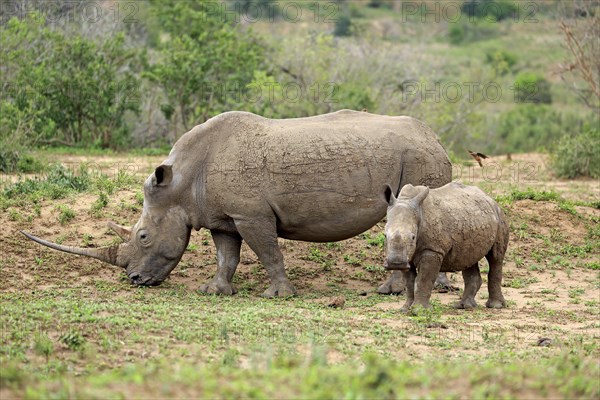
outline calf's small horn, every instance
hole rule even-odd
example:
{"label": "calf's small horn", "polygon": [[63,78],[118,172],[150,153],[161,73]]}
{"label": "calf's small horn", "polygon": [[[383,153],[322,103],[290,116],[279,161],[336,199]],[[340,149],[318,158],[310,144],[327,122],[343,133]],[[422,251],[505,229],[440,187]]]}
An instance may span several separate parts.
{"label": "calf's small horn", "polygon": [[24,235],[31,240],[48,247],[57,250],[69,253],[91,257],[111,264],[117,266],[126,267],[128,263],[121,255],[124,244],[123,244],[100,248],[82,248],[71,246],[60,245],[38,238],[23,231],[19,231]]}

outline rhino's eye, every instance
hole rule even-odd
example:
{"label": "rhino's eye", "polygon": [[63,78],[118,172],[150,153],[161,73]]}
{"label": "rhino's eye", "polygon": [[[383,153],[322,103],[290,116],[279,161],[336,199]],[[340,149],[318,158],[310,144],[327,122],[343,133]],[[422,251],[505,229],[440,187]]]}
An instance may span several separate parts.
{"label": "rhino's eye", "polygon": [[415,235],[413,234],[411,234],[411,240],[415,240]]}
{"label": "rhino's eye", "polygon": [[139,231],[138,234],[138,238],[142,243],[148,242],[148,235],[147,231],[143,230],[145,231]]}

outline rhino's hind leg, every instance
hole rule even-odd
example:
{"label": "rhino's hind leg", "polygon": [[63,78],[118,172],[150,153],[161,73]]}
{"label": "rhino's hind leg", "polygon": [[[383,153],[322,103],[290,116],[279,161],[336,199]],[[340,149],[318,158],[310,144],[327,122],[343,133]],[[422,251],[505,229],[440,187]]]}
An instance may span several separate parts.
{"label": "rhino's hind leg", "polygon": [[445,293],[455,291],[459,290],[458,289],[458,288],[452,285],[452,284],[448,278],[446,273],[439,273],[437,277],[435,282],[434,287],[439,293]]}
{"label": "rhino's hind leg", "polygon": [[257,255],[260,261],[266,268],[271,281],[269,288],[263,292],[262,296],[267,298],[291,296],[295,294],[295,289],[285,273],[284,262],[283,256],[278,245],[276,227],[275,222],[268,219],[252,220],[253,221],[238,220],[234,220],[239,233],[249,246]]}
{"label": "rhino's hind leg", "polygon": [[456,305],[455,308],[466,309],[471,309],[477,307],[477,304],[475,300],[475,297],[480,287],[481,287],[482,281],[478,264],[474,264],[473,266],[462,271],[463,278],[465,283],[465,287],[462,298]]}
{"label": "rhino's hind leg", "polygon": [[396,270],[391,273],[389,278],[377,289],[377,293],[382,294],[400,294],[404,293],[406,287],[405,280],[401,271]]}
{"label": "rhino's hind leg", "polygon": [[233,295],[237,292],[232,283],[232,279],[240,259],[240,250],[242,239],[239,235],[226,233],[215,231],[210,231],[217,250],[217,272],[214,278],[201,286],[199,290],[204,293],[213,294]]}

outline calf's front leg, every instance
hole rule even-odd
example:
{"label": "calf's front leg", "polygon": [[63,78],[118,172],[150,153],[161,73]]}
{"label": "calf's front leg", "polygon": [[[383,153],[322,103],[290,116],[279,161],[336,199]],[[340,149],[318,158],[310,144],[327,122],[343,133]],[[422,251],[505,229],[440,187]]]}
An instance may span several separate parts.
{"label": "calf's front leg", "polygon": [[420,256],[416,264],[416,271],[417,275],[415,280],[414,297],[413,307],[418,305],[427,308],[431,306],[429,302],[434,283],[439,273],[443,259],[442,255],[426,249]]}
{"label": "calf's front leg", "polygon": [[403,306],[401,310],[404,312],[408,312],[410,309],[414,301],[414,297],[415,279],[417,275],[415,267],[411,265],[409,270],[402,271],[402,275],[406,286],[406,298],[407,296],[406,302]]}

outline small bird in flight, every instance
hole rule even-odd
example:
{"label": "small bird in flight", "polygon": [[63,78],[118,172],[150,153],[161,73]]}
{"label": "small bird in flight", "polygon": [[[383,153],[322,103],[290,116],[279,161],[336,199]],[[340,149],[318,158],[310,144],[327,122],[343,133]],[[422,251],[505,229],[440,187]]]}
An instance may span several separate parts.
{"label": "small bird in flight", "polygon": [[477,153],[470,150],[468,150],[469,154],[477,161],[481,168],[482,166],[483,168],[482,160],[487,158],[489,157],[482,153]]}

